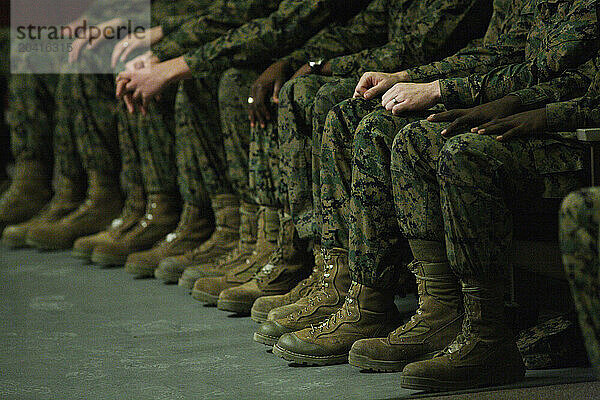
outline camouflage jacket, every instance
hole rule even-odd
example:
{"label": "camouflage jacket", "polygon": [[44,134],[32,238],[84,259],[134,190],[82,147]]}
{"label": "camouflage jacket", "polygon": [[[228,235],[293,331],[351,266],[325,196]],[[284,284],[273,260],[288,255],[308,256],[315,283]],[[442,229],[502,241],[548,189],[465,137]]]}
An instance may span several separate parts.
{"label": "camouflage jacket", "polygon": [[[179,20],[188,19],[190,15],[193,15],[204,11],[212,2],[208,0],[154,0],[151,5],[151,20],[152,26],[158,26],[164,23],[168,24],[170,22],[178,22]],[[179,24],[174,26],[176,27],[180,25]]]}
{"label": "camouflage jacket", "polygon": [[552,103],[546,105],[547,122],[549,130],[558,132],[563,131],[573,131],[578,128],[600,127],[600,73],[597,73],[584,96],[568,101]]}
{"label": "camouflage jacket", "polygon": [[453,55],[441,60],[411,68],[405,71],[412,82],[429,82],[443,78],[467,76],[476,73],[482,73],[487,72],[497,66],[521,61],[524,56],[524,52],[527,35],[533,23],[531,15],[527,14],[524,19],[521,15],[521,10],[526,0],[494,0],[492,17],[484,37],[471,43],[466,47]]}
{"label": "camouflage jacket", "polygon": [[392,71],[433,60],[450,53],[465,45],[468,41],[483,34],[490,13],[489,0],[373,0],[367,8],[344,26],[336,25],[326,28],[308,41],[302,48],[295,51],[287,58],[295,70],[310,59],[322,58],[329,60],[333,74],[339,76],[359,75],[370,70],[385,71]]}
{"label": "camouflage jacket", "polygon": [[[448,108],[456,108],[469,107],[497,99],[511,93],[563,76],[568,76],[568,83],[584,78],[584,86],[589,83],[589,77],[579,72],[574,72],[569,77],[569,71],[583,64],[595,55],[600,45],[598,18],[597,12],[598,0],[527,0],[521,12],[521,20],[529,21],[533,18],[533,24],[527,37],[523,59],[517,63],[505,65],[486,73],[473,74],[466,77],[440,79],[440,85],[443,104]],[[499,40],[501,46],[509,35],[502,35]],[[568,89],[560,91],[568,96]],[[575,85],[576,89],[582,85]]]}
{"label": "camouflage jacket", "polygon": [[204,76],[233,66],[240,67],[251,65],[256,66],[266,66],[304,44],[308,39],[321,29],[334,22],[348,19],[367,5],[367,0],[284,0],[279,5],[278,9],[267,17],[255,19],[205,45],[185,55],[185,60],[191,69],[194,76]]}
{"label": "camouflage jacket", "polygon": [[164,37],[160,42],[152,46],[153,53],[162,61],[183,55],[217,38],[230,30],[235,29],[254,19],[264,17],[275,11],[282,0],[216,0],[206,9],[199,9],[194,13],[186,15],[174,15],[162,18],[160,22],[163,31]]}

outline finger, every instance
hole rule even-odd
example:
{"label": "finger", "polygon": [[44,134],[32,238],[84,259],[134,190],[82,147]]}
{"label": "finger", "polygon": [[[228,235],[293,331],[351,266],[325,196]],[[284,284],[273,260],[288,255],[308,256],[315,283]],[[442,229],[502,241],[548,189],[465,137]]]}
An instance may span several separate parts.
{"label": "finger", "polygon": [[135,108],[131,94],[126,94],[123,98],[124,101],[128,111],[130,114],[134,114],[135,112]]}
{"label": "finger", "polygon": [[516,126],[505,133],[496,137],[496,140],[501,141],[506,141],[519,136],[523,135],[525,130],[520,126]]}
{"label": "finger", "polygon": [[115,45],[115,46],[111,55],[111,65],[113,69],[115,68],[119,59],[120,55],[121,55],[123,50],[120,42]]}
{"label": "finger", "polygon": [[395,106],[400,103],[404,101],[404,99],[392,98],[387,102],[385,103],[384,108],[389,111],[392,111]]}
{"label": "finger", "polygon": [[392,110],[392,114],[397,115],[403,112],[410,111],[410,105],[408,101],[406,100],[403,101],[393,106]]}
{"label": "finger", "polygon": [[475,133],[479,133],[483,134],[485,130],[505,121],[499,120],[494,119],[490,121],[479,125],[479,126],[473,128],[471,131]]}
{"label": "finger", "polygon": [[133,44],[130,44],[123,52],[120,59],[121,62],[125,62],[125,61],[129,55],[134,49],[134,48]]}
{"label": "finger", "polygon": [[116,96],[117,98],[121,98],[124,96],[125,92],[125,87],[127,83],[127,80],[122,79],[117,81],[116,90]]}
{"label": "finger", "polygon": [[265,104],[260,104],[257,108],[258,111],[259,121],[260,126],[263,128],[267,125],[266,124],[270,119],[270,113],[268,109]]}
{"label": "finger", "polygon": [[133,100],[137,102],[140,102],[142,98],[142,90],[139,88],[137,88],[134,92],[132,96]]}
{"label": "finger", "polygon": [[426,119],[431,122],[452,122],[465,114],[465,110],[459,109],[454,109],[456,110],[451,110],[438,113],[431,115]]}
{"label": "finger", "polygon": [[137,84],[133,81],[131,80],[125,84],[127,85],[125,86],[127,91],[135,91],[137,88]]}
{"label": "finger", "polygon": [[502,135],[514,127],[514,123],[498,121],[496,123],[478,131],[479,134],[484,135],[498,136]]}
{"label": "finger", "polygon": [[442,136],[453,136],[457,134],[460,130],[464,130],[469,128],[468,124],[471,124],[471,117],[467,114],[455,119],[448,127],[441,132]]}
{"label": "finger", "polygon": [[257,118],[256,113],[253,107],[249,107],[248,112],[250,123],[251,127],[254,128],[256,123]]}
{"label": "finger", "polygon": [[383,81],[369,89],[365,91],[363,96],[365,99],[369,99],[373,98],[382,93],[385,89],[385,84]]}
{"label": "finger", "polygon": [[274,83],[272,100],[275,104],[279,104],[279,94],[284,82],[283,80],[278,80]]}

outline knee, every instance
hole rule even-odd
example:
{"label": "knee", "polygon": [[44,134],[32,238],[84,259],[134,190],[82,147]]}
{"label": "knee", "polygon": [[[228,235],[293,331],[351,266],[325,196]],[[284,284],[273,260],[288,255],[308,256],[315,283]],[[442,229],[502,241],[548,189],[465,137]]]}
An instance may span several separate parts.
{"label": "knee", "polygon": [[584,219],[585,211],[586,210],[593,208],[593,204],[586,200],[593,195],[590,191],[590,189],[585,189],[571,193],[562,201],[560,211],[560,219],[561,231],[564,231],[566,227],[573,225],[584,225],[585,223]]}
{"label": "knee", "polygon": [[439,178],[449,181],[454,181],[469,185],[475,185],[476,175],[483,176],[490,176],[496,172],[501,162],[502,157],[495,150],[499,145],[495,139],[487,136],[471,133],[466,133],[449,138],[440,151],[437,163],[437,173]]}

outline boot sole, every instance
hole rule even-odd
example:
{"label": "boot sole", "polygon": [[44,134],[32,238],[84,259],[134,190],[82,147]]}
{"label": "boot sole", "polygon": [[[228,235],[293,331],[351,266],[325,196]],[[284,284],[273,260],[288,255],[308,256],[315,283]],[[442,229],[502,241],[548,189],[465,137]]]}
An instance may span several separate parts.
{"label": "boot sole", "polygon": [[255,332],[253,336],[254,341],[271,347],[277,344],[279,337],[270,336]]}
{"label": "boot sole", "polygon": [[218,295],[216,296],[212,295],[208,293],[196,290],[192,290],[191,294],[193,298],[204,303],[209,306],[216,306],[218,302]]}
{"label": "boot sole", "polygon": [[145,266],[141,266],[134,264],[125,264],[125,271],[133,275],[137,278],[153,278],[154,276],[154,268],[147,267]]}
{"label": "boot sole", "polygon": [[347,354],[331,356],[315,356],[300,354],[284,349],[275,344],[273,348],[273,353],[287,361],[302,365],[311,366],[321,366],[341,364],[347,363],[348,358]]}
{"label": "boot sole", "polygon": [[476,382],[470,381],[443,381],[431,378],[412,376],[407,376],[403,375],[400,379],[400,386],[403,388],[417,390],[434,392],[464,390],[473,388],[497,386],[514,383],[524,378],[522,377],[509,377],[495,378],[491,377],[485,381]]}
{"label": "boot sole", "polygon": [[166,284],[173,284],[177,283],[180,278],[181,274],[178,274],[177,272],[161,270],[160,268],[154,271],[154,277],[161,280]]}
{"label": "boot sole", "polygon": [[38,242],[30,238],[26,238],[26,244],[31,247],[35,248],[42,251],[56,251],[67,250],[71,247],[69,246],[58,246],[46,245],[48,244]]}
{"label": "boot sole", "polygon": [[251,314],[250,318],[255,322],[260,323],[266,322],[267,320],[268,312],[264,312],[258,311],[253,308],[251,310]]}
{"label": "boot sole", "polygon": [[217,303],[217,309],[234,313],[239,314],[250,314],[252,304],[245,302],[226,300],[219,299]]}
{"label": "boot sole", "polygon": [[126,257],[118,257],[102,254],[92,253],[91,259],[92,263],[107,267],[110,266],[123,266],[126,261]]}
{"label": "boot sole", "polygon": [[407,364],[432,358],[437,352],[432,352],[415,359],[403,361],[376,360],[362,355],[356,354],[350,351],[348,358],[348,363],[353,366],[367,371],[386,372],[401,372]]}
{"label": "boot sole", "polygon": [[71,252],[71,256],[75,258],[80,259],[87,261],[91,261],[91,257],[92,253],[91,252],[87,252],[83,250],[77,249],[72,249]]}

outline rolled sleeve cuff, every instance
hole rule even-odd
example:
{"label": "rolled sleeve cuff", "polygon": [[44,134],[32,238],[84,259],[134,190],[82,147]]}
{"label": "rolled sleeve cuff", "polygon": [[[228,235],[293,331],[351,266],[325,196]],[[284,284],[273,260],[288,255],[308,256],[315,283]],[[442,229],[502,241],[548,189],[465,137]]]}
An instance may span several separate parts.
{"label": "rolled sleeve cuff", "polygon": [[545,108],[546,112],[546,118],[548,131],[553,132],[557,132],[574,130],[582,127],[580,122],[578,104],[574,101],[566,101],[568,102],[548,103]]}
{"label": "rolled sleeve cuff", "polygon": [[471,86],[465,78],[454,78],[450,79],[440,79],[441,102],[445,105],[447,109],[453,109],[458,108],[471,107],[475,105],[476,96],[473,92]]}

